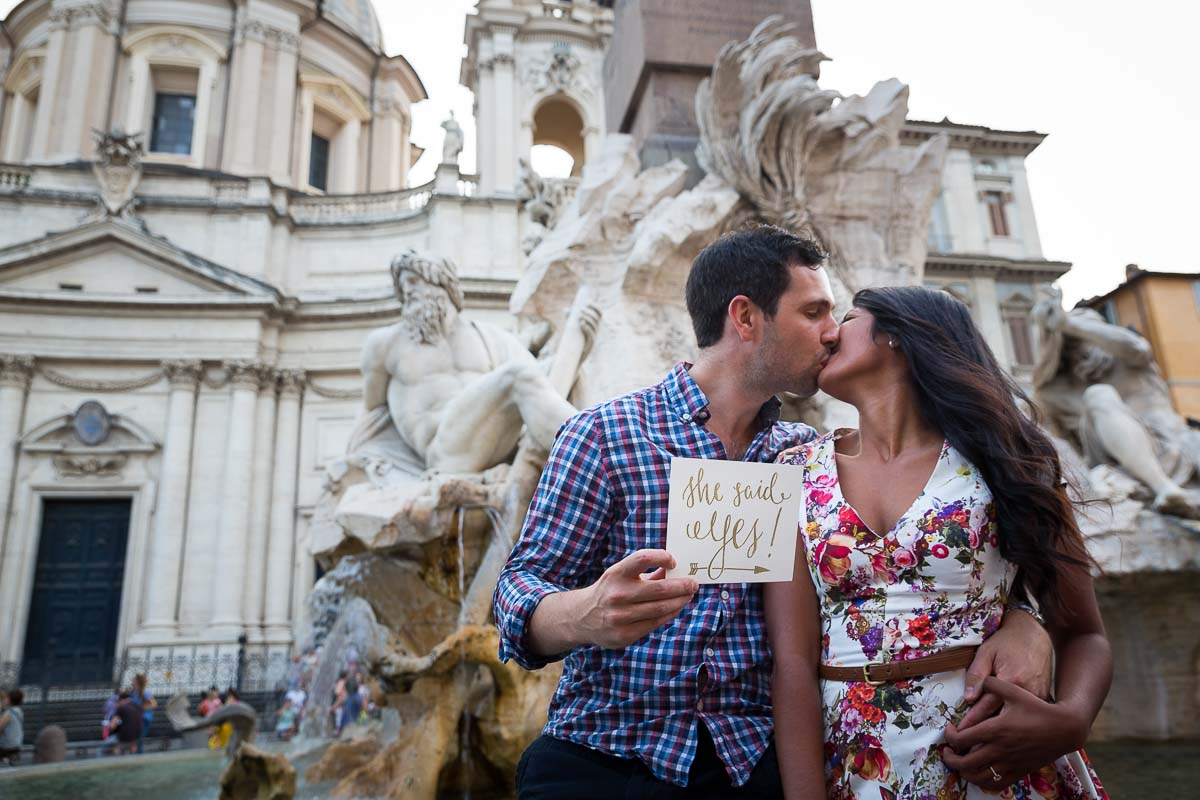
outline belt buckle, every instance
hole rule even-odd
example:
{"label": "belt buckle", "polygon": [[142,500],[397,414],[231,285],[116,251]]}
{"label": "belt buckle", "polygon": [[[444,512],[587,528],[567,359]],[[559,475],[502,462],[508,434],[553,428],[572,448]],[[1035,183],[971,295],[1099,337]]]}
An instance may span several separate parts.
{"label": "belt buckle", "polygon": [[863,667],[863,681],[872,686],[879,686],[884,684],[888,681],[882,680],[874,680],[870,678],[870,668],[874,666],[883,666],[884,662],[876,660],[867,662]]}

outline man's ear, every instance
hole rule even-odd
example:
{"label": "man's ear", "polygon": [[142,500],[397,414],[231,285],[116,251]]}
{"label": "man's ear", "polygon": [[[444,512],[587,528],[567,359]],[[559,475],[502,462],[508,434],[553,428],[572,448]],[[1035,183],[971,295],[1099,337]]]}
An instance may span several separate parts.
{"label": "man's ear", "polygon": [[745,295],[738,295],[731,300],[727,310],[727,316],[733,328],[734,333],[740,342],[753,342],[760,331],[763,320],[761,309]]}

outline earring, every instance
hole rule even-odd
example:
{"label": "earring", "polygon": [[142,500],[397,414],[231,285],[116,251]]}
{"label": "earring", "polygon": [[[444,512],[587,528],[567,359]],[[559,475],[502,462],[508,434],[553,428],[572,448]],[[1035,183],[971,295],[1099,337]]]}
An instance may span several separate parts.
{"label": "earring", "polygon": [[889,336],[888,342],[888,346],[893,350],[895,350],[897,346],[896,342],[891,338]]}

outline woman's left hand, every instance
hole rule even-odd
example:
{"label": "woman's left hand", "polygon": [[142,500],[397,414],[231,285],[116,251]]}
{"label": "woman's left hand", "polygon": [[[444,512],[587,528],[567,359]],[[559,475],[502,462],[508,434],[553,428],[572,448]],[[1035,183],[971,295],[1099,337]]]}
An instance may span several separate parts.
{"label": "woman's left hand", "polygon": [[994,677],[987,677],[983,685],[984,694],[1000,702],[1000,709],[994,716],[964,729],[949,724],[944,732],[948,747],[941,753],[944,763],[968,781],[988,789],[1000,789],[1051,763],[1057,758],[1081,747],[1086,737],[1088,725],[1064,705],[1048,702],[1013,684]]}

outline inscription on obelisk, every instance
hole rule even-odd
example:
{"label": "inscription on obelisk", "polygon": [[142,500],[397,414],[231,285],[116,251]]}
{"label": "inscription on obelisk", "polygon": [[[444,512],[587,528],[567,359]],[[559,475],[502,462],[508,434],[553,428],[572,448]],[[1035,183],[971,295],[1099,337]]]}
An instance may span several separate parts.
{"label": "inscription on obelisk", "polygon": [[811,46],[816,46],[810,0],[616,0],[613,37],[604,61],[607,130],[631,134],[640,147],[643,166],[655,166],[678,156],[694,168],[693,180],[699,180],[693,152],[699,137],[694,108],[696,87],[710,72],[720,47],[731,41],[744,40],[764,17],[777,14],[799,25],[799,37]]}

